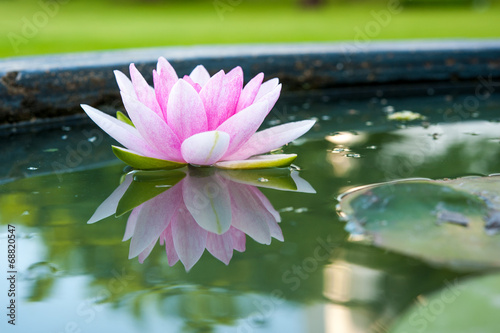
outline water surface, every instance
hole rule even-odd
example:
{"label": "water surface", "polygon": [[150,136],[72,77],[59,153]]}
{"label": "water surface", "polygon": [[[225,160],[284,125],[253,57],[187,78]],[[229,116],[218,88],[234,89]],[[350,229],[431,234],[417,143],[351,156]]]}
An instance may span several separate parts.
{"label": "water surface", "polygon": [[[328,97],[284,97],[267,119],[266,126],[314,117],[318,119],[317,125],[304,137],[283,148],[284,153],[298,153],[295,165],[300,169],[298,174],[316,190],[315,194],[259,188],[280,215],[280,226],[284,241],[273,239],[268,246],[246,236],[245,252],[234,251],[228,266],[206,251],[188,272],[180,261],[170,268],[164,246],[156,245],[141,265],[137,258],[128,259],[130,241],[122,242],[129,213],[118,217],[112,216],[91,225],[86,224],[96,209],[119,185],[125,166],[112,155],[109,145],[114,142],[92,124],[71,125],[34,133],[4,135],[1,139],[3,161],[0,171],[0,235],[2,244],[6,244],[8,224],[15,226],[17,239],[17,331],[50,332],[289,332],[385,332],[404,311],[423,295],[439,289],[464,274],[429,264],[358,241],[346,231],[336,212],[337,196],[355,186],[413,177],[437,179],[500,173],[500,98],[494,97],[480,101],[473,107],[466,103],[469,96],[438,96],[419,98],[330,102]],[[387,113],[408,110],[421,113],[427,118],[406,123],[387,121]],[[15,331],[3,318],[0,326]],[[0,260],[6,268],[6,251]],[[1,295],[9,287],[3,281]],[[2,309],[9,300],[2,296]]]}

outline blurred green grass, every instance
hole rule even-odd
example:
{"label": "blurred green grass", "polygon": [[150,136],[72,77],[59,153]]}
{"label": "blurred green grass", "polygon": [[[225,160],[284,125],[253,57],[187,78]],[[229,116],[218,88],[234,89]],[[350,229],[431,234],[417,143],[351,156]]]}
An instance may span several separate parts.
{"label": "blurred green grass", "polygon": [[[344,41],[348,42],[376,40],[438,38],[485,38],[500,37],[500,5],[498,1],[484,2],[461,2],[454,6],[446,5],[408,5],[408,0],[400,13],[392,14],[381,23],[375,19],[373,12],[388,11],[388,1],[330,1],[325,6],[307,9],[300,6],[294,1],[230,0],[170,2],[144,2],[130,1],[122,2],[87,0],[68,0],[63,4],[58,4],[58,11],[54,16],[45,15],[39,1],[17,0],[0,0],[0,12],[2,16],[0,23],[0,57],[24,55],[140,47],[178,45],[275,42],[328,41]],[[24,30],[28,21],[36,29],[27,35]],[[216,10],[215,1],[227,5]],[[54,0],[48,3],[58,3]]]}

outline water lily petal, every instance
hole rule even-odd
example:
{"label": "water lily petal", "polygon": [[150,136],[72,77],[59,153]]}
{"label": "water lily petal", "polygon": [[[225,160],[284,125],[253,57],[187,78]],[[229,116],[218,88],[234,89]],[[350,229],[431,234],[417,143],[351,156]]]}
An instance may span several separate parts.
{"label": "water lily petal", "polygon": [[172,232],[173,240],[176,252],[180,260],[185,266],[186,270],[190,270],[193,266],[200,258],[204,251],[206,244],[208,232],[199,226],[186,208],[182,207],[178,212],[172,222]]}
{"label": "water lily petal", "polygon": [[228,133],[230,136],[230,142],[226,153],[222,159],[227,159],[227,157],[237,151],[258,129],[264,120],[269,111],[267,101],[263,99],[263,101],[250,106],[229,118],[216,129]]}
{"label": "water lily petal", "polygon": [[190,76],[193,81],[199,84],[203,87],[208,81],[210,79],[210,75],[206,69],[203,65],[199,65],[193,69],[189,76]]}
{"label": "water lily petal", "polygon": [[182,78],[187,82],[199,93],[201,90],[202,89],[201,85],[193,81],[190,76],[186,75]]}
{"label": "water lily petal", "polygon": [[157,65],[157,70],[153,72],[153,76],[155,95],[162,112],[163,118],[166,122],[168,109],[167,108],[168,102],[168,98],[170,94],[172,88],[177,81],[178,77],[176,71],[166,59],[162,57],[159,57]]}
{"label": "water lily petal", "polygon": [[242,231],[261,244],[270,244],[271,240],[271,234],[267,220],[270,219],[274,222],[274,218],[262,204],[252,191],[249,191],[249,185],[234,183],[228,188],[231,196],[232,212],[232,226]]}
{"label": "water lily petal", "polygon": [[226,97],[224,94],[226,89],[223,89],[223,84],[225,76],[224,72],[221,70],[209,79],[203,87],[200,92],[200,97],[206,110],[208,125],[209,130],[215,129],[220,123],[221,116],[226,114],[226,106],[224,102]]}
{"label": "water lily petal", "polygon": [[102,129],[121,144],[133,151],[145,156],[157,158],[162,158],[162,154],[154,149],[150,147],[149,143],[141,136],[137,129],[88,105],[81,104],[81,106],[88,116]]}
{"label": "water lily petal", "polygon": [[114,70],[114,74],[118,85],[120,90],[128,94],[137,98],[137,97],[134,86],[133,85],[129,78],[122,72],[118,70]]}
{"label": "water lily petal", "polygon": [[233,227],[231,227],[229,231],[231,233],[232,241],[232,245],[235,251],[244,252],[246,248],[246,234],[243,232]]}
{"label": "water lily petal", "polygon": [[252,191],[255,195],[260,200],[263,205],[275,219],[276,222],[281,222],[281,217],[279,213],[272,205],[268,198],[257,188],[252,186],[251,189]]}
{"label": "water lily petal", "polygon": [[113,152],[119,159],[135,169],[142,170],[169,169],[169,170],[174,169],[180,168],[186,165],[186,163],[182,163],[160,159],[153,158],[144,156],[137,153],[133,151],[120,147],[112,145]]}
{"label": "water lily petal", "polygon": [[219,168],[226,169],[258,169],[262,168],[283,167],[289,166],[297,156],[296,154],[273,154],[271,155],[260,155],[244,160],[240,160],[224,161],[216,163],[215,166]]}
{"label": "water lily petal", "polygon": [[243,109],[244,109],[253,103],[261,86],[264,77],[264,73],[260,73],[251,80],[246,84],[242,91],[237,105],[236,112],[238,112]]}
{"label": "water lily petal", "polygon": [[230,140],[229,134],[221,131],[210,131],[196,134],[186,139],[181,146],[181,152],[184,160],[188,163],[199,165],[211,165],[219,161],[226,152],[228,148]]}
{"label": "water lily petal", "polygon": [[220,177],[215,175],[208,177],[187,177],[183,183],[183,196],[185,205],[198,225],[211,233],[222,234],[229,230],[232,221],[231,208],[231,202],[225,181]]}
{"label": "water lily petal", "polygon": [[155,91],[147,82],[142,75],[137,69],[132,62],[129,67],[131,79],[136,93],[137,100],[142,103],[157,114],[157,115],[163,119],[163,113],[158,102],[156,98]]}
{"label": "water lily petal", "polygon": [[256,133],[244,144],[237,151],[230,155],[224,157],[224,159],[231,160],[244,160],[251,156],[269,152],[282,146],[292,141],[306,133],[315,124],[315,120],[305,120],[303,121],[293,122],[269,128]]}
{"label": "water lily petal", "polygon": [[229,231],[221,235],[212,233],[209,232],[207,238],[207,244],[206,248],[212,255],[221,261],[225,264],[228,265],[232,257],[233,253],[232,235]]}
{"label": "water lily petal", "polygon": [[202,132],[207,131],[207,116],[202,101],[194,88],[189,83],[180,78],[174,86],[171,91],[168,102],[168,106],[167,121],[178,136],[181,141],[195,134]]}
{"label": "water lily petal", "polygon": [[157,240],[156,238],[143,252],[141,252],[138,256],[138,261],[142,264],[144,261],[149,255],[153,249],[156,244]]}
{"label": "water lily petal", "polygon": [[242,67],[238,66],[229,71],[224,78],[224,82],[223,86],[222,93],[225,98],[223,99],[225,107],[225,112],[221,114],[219,120],[219,124],[220,124],[230,117],[236,113],[236,108],[242,91],[243,85],[243,72]]}
{"label": "water lily petal", "polygon": [[122,241],[126,241],[130,239],[133,235],[137,222],[140,211],[142,209],[143,205],[142,203],[141,205],[140,205],[133,209],[127,221],[127,222],[124,234]]}
{"label": "water lily petal", "polygon": [[90,224],[94,223],[114,214],[118,206],[119,201],[126,191],[130,185],[134,177],[128,173],[123,181],[113,192],[96,210],[87,223]]}
{"label": "water lily petal", "polygon": [[172,222],[164,231],[160,237],[163,241],[164,242],[169,266],[172,266],[179,261],[179,258],[175,249],[175,248],[172,235]]}
{"label": "water lily petal", "polygon": [[122,92],[121,94],[126,109],[132,121],[139,132],[144,139],[161,154],[162,159],[179,162],[183,162],[182,156],[180,153],[180,143],[179,139],[172,129],[156,114],[143,104],[137,100]]}
{"label": "water lily petal", "polygon": [[255,101],[257,102],[264,101],[262,100],[266,100],[268,101],[268,105],[269,111],[273,108],[277,101],[280,95],[282,86],[281,84],[278,84],[275,88],[268,93],[263,96],[257,100]]}
{"label": "water lily petal", "polygon": [[255,98],[255,101],[258,101],[259,99],[273,90],[277,87],[279,83],[279,79],[278,78],[274,78],[262,83],[262,84]]}
{"label": "water lily petal", "polygon": [[316,193],[315,189],[305,180],[299,176],[299,172],[294,170],[292,170],[291,175],[297,187],[297,192],[306,193]]}
{"label": "water lily petal", "polygon": [[182,186],[178,184],[143,204],[139,214],[138,219],[130,245],[129,259],[138,255],[148,247],[152,241],[156,240],[159,236],[166,228],[172,219],[182,202]]}

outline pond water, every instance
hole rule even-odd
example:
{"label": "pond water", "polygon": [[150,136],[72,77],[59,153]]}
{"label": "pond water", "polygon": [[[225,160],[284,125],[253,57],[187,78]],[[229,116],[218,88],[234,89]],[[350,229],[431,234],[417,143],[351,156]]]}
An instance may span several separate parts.
{"label": "pond water", "polygon": [[[260,227],[250,227],[234,235],[231,248],[222,253],[213,245],[198,259],[190,250],[200,254],[200,244],[178,235],[191,232],[187,226],[175,235],[159,232],[154,238],[168,243],[177,242],[177,253],[156,242],[156,246],[138,245],[143,257],[129,259],[131,239],[123,240],[130,213],[109,217],[92,224],[86,224],[97,209],[121,183],[128,184],[124,174],[125,166],[112,155],[109,138],[91,123],[73,124],[39,132],[5,134],[0,138],[3,161],[0,171],[1,268],[8,278],[6,243],[10,234],[16,235],[16,328],[9,325],[4,313],[1,324],[2,330],[25,332],[342,332],[386,332],[412,306],[430,294],[445,288],[456,279],[467,279],[479,273],[434,266],[421,260],[373,246],[346,231],[336,212],[338,195],[357,186],[405,178],[422,177],[436,179],[500,173],[500,98],[496,96],[470,103],[471,96],[431,96],[420,98],[377,98],[361,101],[330,101],[328,96],[305,96],[284,96],[267,119],[266,126],[315,116],[318,124],[304,137],[283,148],[284,153],[298,153],[293,174],[301,178],[259,172],[204,176],[187,171],[173,182],[164,175],[155,175],[148,190],[141,188],[128,196],[143,198],[120,210],[128,211],[150,198],[157,201],[139,223],[151,223],[157,228],[172,202],[182,197],[191,213],[188,201],[216,176],[224,184],[222,197],[240,196],[239,214],[250,226],[270,216],[275,219],[267,222],[267,237],[259,234]],[[418,112],[427,118],[405,123],[386,119],[389,113],[403,110]],[[9,284],[2,277],[1,306],[7,314]],[[412,326],[420,333],[423,326],[421,321]],[[172,266],[175,256],[185,258]],[[8,224],[16,230],[10,233]]]}

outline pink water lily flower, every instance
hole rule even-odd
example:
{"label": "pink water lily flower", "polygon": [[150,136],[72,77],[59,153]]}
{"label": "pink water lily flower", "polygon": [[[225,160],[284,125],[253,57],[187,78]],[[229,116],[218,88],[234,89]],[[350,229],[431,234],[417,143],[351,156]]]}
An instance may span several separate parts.
{"label": "pink water lily flower", "polygon": [[165,58],[160,57],[157,64],[157,69],[153,71],[154,88],[149,85],[133,64],[129,65],[131,80],[119,70],[114,72],[129,119],[119,112],[116,119],[88,105],[81,106],[92,120],[126,148],[113,146],[113,150],[118,157],[128,164],[139,169],[177,168],[187,164],[208,166],[213,165],[222,168],[254,168],[273,167],[289,165],[295,158],[295,154],[262,155],[278,148],[306,133],[314,124],[313,119],[289,123],[256,132],[278,99],[281,91],[281,85],[276,77],[263,83],[264,74],[260,73],[253,78],[243,87],[243,71],[239,66],[227,73],[222,70],[210,77],[208,71],[200,64],[189,74],[180,79],[175,70]]}

